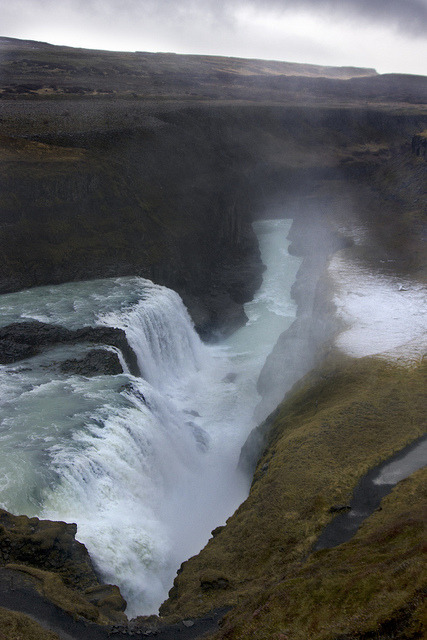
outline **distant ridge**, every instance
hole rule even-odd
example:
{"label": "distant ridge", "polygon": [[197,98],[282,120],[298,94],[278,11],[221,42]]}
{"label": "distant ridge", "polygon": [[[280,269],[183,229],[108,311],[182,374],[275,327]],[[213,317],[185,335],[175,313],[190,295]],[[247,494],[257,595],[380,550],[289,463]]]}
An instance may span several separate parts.
{"label": "distant ridge", "polygon": [[324,106],[339,105],[376,104],[390,103],[419,105],[425,103],[427,98],[427,77],[404,74],[379,74],[373,69],[344,66],[332,67],[301,63],[206,55],[194,55],[152,52],[116,52],[59,46],[41,42],[0,37],[0,100],[5,101],[23,99],[82,99],[103,100],[120,98],[147,102],[184,101],[188,103],[244,101],[251,103]]}
{"label": "distant ridge", "polygon": [[177,55],[182,62],[190,67],[204,64],[225,72],[240,75],[278,75],[350,79],[354,77],[362,77],[378,75],[376,70],[372,68],[362,68],[350,66],[344,66],[340,67],[272,60],[206,55],[184,54],[165,53],[135,52],[144,58],[155,57],[160,61],[171,62]]}
{"label": "distant ridge", "polygon": [[173,71],[177,66],[178,60],[180,72],[187,71],[191,73],[220,72],[237,76],[288,76],[321,77],[335,79],[348,79],[358,77],[377,76],[377,71],[372,68],[362,68],[350,66],[339,67],[272,60],[254,59],[211,55],[181,54],[169,52],[121,52],[53,45],[48,43],[0,36],[0,48],[4,51],[32,50],[33,51],[47,49],[51,52],[85,55],[96,57],[102,54],[106,60],[121,57],[129,62],[134,61],[139,63],[143,61],[147,68],[142,67],[139,71],[150,70],[153,64],[161,66],[163,72]]}

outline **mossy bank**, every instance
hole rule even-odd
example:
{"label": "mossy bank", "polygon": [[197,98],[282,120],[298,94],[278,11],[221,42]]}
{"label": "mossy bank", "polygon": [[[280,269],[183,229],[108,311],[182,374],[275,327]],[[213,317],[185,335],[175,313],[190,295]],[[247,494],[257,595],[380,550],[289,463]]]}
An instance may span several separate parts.
{"label": "mossy bank", "polygon": [[[235,608],[225,624],[224,638],[269,638],[286,628],[290,638],[336,638],[340,634],[376,630],[379,623],[394,615],[394,611],[408,603],[425,585],[421,563],[422,521],[422,497],[416,489],[422,482],[413,480],[396,489],[388,501],[390,510],[370,518],[354,540],[334,550],[311,553],[312,547],[326,523],[332,519],[331,506],[348,504],[353,489],[361,476],[423,433],[425,364],[403,367],[374,357],[355,360],[330,356],[323,366],[313,371],[295,386],[272,420],[267,445],[256,469],[249,497],[223,527],[217,530],[203,551],[182,566],[169,599],[161,609],[163,615],[184,616],[195,615],[218,606],[231,605]],[[382,574],[381,563],[391,563],[390,575],[396,570],[400,580],[387,582]],[[406,504],[404,496],[410,485],[412,504]],[[377,558],[382,543],[384,558]],[[411,517],[404,515],[407,507]]]}

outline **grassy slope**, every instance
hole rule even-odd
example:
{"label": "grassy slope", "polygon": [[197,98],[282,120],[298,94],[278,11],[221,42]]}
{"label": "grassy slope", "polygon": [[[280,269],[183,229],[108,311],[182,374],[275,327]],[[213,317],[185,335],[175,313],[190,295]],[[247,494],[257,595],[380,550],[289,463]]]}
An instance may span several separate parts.
{"label": "grassy slope", "polygon": [[423,433],[423,385],[425,381],[423,366],[415,365],[409,369],[371,358],[339,361],[331,358],[330,363],[308,375],[292,392],[289,399],[283,403],[273,425],[268,446],[258,465],[249,497],[199,555],[184,563],[183,571],[177,576],[170,600],[163,606],[162,613],[189,616],[225,604],[236,605],[299,571],[314,541],[326,523],[332,518],[328,508],[335,504],[347,504],[356,483],[365,472]]}
{"label": "grassy slope", "polygon": [[221,97],[230,89],[240,89],[251,86],[253,79],[271,79],[287,77],[344,79],[377,75],[374,70],[349,67],[330,67],[274,61],[240,59],[216,56],[178,55],[167,53],[149,53],[145,52],[129,53],[98,51],[72,48],[0,38],[0,46],[3,54],[0,63],[0,75],[3,79],[0,95],[8,97],[22,94],[56,97],[64,94],[105,96],[113,94],[155,96],[179,96],[192,99],[205,95]]}
{"label": "grassy slope", "polygon": [[427,503],[426,483],[427,473],[425,468],[402,482],[383,500],[381,510],[376,512],[361,528],[353,540],[334,549],[315,553],[300,567],[285,575],[273,586],[257,596],[228,616],[217,639],[241,639],[245,638],[284,640],[383,640],[394,637],[404,640],[425,638],[427,627],[427,614],[425,596],[427,592],[425,542]]}
{"label": "grassy slope", "polygon": [[42,627],[28,616],[23,614],[14,612],[0,607],[0,640],[59,640],[59,636],[56,634],[47,630]]}

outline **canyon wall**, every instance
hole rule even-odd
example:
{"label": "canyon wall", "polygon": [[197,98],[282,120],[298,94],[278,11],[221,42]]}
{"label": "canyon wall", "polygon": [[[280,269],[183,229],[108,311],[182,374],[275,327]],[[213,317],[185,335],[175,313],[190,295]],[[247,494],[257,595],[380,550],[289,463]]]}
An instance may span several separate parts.
{"label": "canyon wall", "polygon": [[[409,141],[413,130],[423,126],[422,115],[404,115],[364,109],[306,109],[242,106],[157,107],[148,117],[140,106],[124,101],[102,104],[82,101],[99,126],[91,131],[92,119],[79,121],[80,113],[61,116],[66,106],[61,102],[48,105],[51,122],[43,133],[34,133],[42,116],[30,101],[7,103],[0,129],[2,152],[0,266],[0,291],[7,292],[30,286],[135,273],[175,289],[182,295],[202,335],[231,330],[244,321],[242,304],[250,299],[260,282],[262,267],[251,223],[256,217],[284,215],[297,218],[300,214],[293,201],[300,192],[310,193],[313,201],[320,184],[325,189],[346,177],[367,183],[393,149]],[[111,128],[111,122],[139,121],[134,128]],[[76,132],[76,121],[84,131]]]}

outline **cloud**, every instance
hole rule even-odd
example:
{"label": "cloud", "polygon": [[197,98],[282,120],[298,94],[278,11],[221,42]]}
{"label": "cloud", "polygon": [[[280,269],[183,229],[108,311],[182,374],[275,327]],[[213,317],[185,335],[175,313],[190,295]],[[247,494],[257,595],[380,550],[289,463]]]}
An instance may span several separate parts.
{"label": "cloud", "polygon": [[[190,21],[195,18],[220,24],[231,24],[233,20],[233,11],[239,8],[251,6],[261,13],[267,9],[281,13],[305,10],[332,18],[352,20],[356,18],[369,24],[390,25],[402,32],[420,35],[427,31],[427,0],[177,0],[62,0],[72,10],[80,11],[83,15],[88,11],[93,14],[123,15],[134,16],[160,17],[165,20],[176,19]],[[29,0],[30,3],[41,7],[51,5],[53,9],[57,3],[50,0]]]}
{"label": "cloud", "polygon": [[[195,19],[213,23],[229,25],[233,23],[233,12],[244,7],[252,7],[261,13],[270,10],[281,13],[305,10],[332,18],[351,20],[355,18],[370,23],[393,25],[399,31],[420,35],[427,31],[427,0],[177,0],[63,0],[59,3],[55,0],[13,0],[15,21],[25,21],[30,16],[37,21],[37,16],[54,21],[55,13],[60,6],[62,14],[68,13],[70,16],[81,15],[82,19],[100,17],[119,18],[122,22],[126,17],[130,19],[159,18],[166,21],[176,20],[188,22]],[[6,10],[11,5],[10,0],[0,0],[0,6]]]}
{"label": "cloud", "polygon": [[327,14],[332,17],[346,18],[350,19],[357,18],[369,23],[392,25],[401,31],[418,35],[427,32],[427,0],[248,0],[245,4],[249,4],[260,9],[268,7],[281,12],[305,9],[313,11],[318,14]]}

